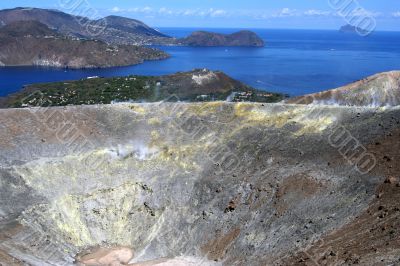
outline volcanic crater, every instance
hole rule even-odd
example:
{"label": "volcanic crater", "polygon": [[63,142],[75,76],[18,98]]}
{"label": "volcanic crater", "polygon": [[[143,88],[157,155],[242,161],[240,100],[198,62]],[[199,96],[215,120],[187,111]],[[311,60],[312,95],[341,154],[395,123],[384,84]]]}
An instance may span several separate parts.
{"label": "volcanic crater", "polygon": [[0,265],[280,265],[345,264],[387,265],[400,262],[399,203],[400,193],[398,161],[400,156],[400,107],[385,108],[212,102],[208,103],[174,103],[126,104],[14,109],[0,109]]}

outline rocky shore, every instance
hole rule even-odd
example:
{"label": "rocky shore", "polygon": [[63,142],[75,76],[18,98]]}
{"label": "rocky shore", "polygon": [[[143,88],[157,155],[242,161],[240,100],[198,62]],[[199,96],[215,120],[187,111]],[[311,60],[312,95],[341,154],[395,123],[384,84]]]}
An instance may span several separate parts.
{"label": "rocky shore", "polygon": [[159,50],[151,48],[129,45],[110,45],[101,41],[91,40],[82,40],[61,35],[40,22],[32,21],[21,21],[6,25],[0,28],[0,61],[3,66],[45,66],[63,68],[99,68],[134,65],[142,63],[147,60],[159,60],[168,58],[169,55]]}

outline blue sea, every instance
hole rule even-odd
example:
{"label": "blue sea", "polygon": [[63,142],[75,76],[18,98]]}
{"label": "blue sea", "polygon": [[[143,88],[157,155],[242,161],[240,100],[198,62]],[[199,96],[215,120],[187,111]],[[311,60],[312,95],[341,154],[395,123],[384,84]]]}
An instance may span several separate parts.
{"label": "blue sea", "polygon": [[[24,85],[33,83],[71,80],[85,78],[89,76],[99,76],[108,77],[134,74],[143,75],[160,75],[191,70],[195,68],[206,68],[223,71],[232,77],[257,88],[269,91],[286,93],[293,96],[316,92],[341,86],[379,72],[394,70],[400,70],[400,32],[376,32],[367,37],[361,37],[356,34],[317,30],[294,30],[252,29],[265,40],[266,44],[265,48],[232,48],[218,47],[214,48],[182,47],[158,47],[172,55],[170,59],[162,61],[154,61],[135,66],[85,70],[70,70],[34,67],[12,67],[0,68],[0,97],[20,90]],[[198,29],[188,28],[160,28],[159,30],[171,36],[180,37],[186,36]],[[231,33],[240,29],[202,29],[223,33]]]}

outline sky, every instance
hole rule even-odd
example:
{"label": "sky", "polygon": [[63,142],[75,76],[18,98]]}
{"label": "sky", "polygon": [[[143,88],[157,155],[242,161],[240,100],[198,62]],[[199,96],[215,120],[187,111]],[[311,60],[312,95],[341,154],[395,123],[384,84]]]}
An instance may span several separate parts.
{"label": "sky", "polygon": [[2,0],[0,4],[0,9],[18,7],[32,7],[58,9],[67,13],[95,18],[111,15],[118,15],[138,19],[153,27],[187,27],[210,28],[280,28],[303,29],[337,29],[341,26],[347,24],[379,30],[400,31],[400,0],[273,0],[145,0],[28,0]]}

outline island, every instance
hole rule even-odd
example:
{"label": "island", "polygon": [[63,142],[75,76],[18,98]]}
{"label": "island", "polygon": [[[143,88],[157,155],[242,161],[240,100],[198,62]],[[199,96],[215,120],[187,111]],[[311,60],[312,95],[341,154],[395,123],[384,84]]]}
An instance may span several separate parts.
{"label": "island", "polygon": [[348,24],[343,26],[342,26],[339,31],[343,33],[355,33],[363,35],[368,35],[370,32],[368,30],[355,26]]}
{"label": "island", "polygon": [[21,91],[4,98],[0,98],[0,108],[18,107],[57,106],[103,104],[107,104],[119,102],[147,102],[170,101],[205,102],[218,101],[245,102],[261,102],[268,103],[281,101],[287,96],[277,93],[273,93],[255,89],[239,81],[233,79],[220,71],[213,71],[206,69],[197,69],[187,72],[180,72],[171,75],[157,76],[132,76],[107,78],[97,77],[90,77],[80,80],[28,85]]}
{"label": "island", "polygon": [[115,15],[93,20],[84,17],[76,16],[62,12],[58,10],[46,9],[17,7],[19,8],[0,10],[0,26],[22,21],[34,21],[42,23],[59,34],[65,36],[71,36],[75,38],[87,40],[96,40],[115,45],[133,45],[142,46],[147,45],[170,46],[241,46],[260,47],[264,46],[264,41],[254,32],[245,30],[227,35],[203,31],[194,32],[189,36],[185,38],[177,38],[166,35],[138,20]]}
{"label": "island", "polygon": [[37,21],[17,21],[6,25],[0,28],[0,66],[45,66],[65,68],[98,68],[133,65],[142,63],[147,60],[157,60],[169,58],[168,54],[160,50],[146,47],[130,45],[113,45],[97,40],[88,40],[61,34],[42,23]]}
{"label": "island", "polygon": [[259,47],[263,47],[265,44],[263,40],[255,33],[247,30],[243,30],[229,35],[204,31],[198,31],[194,32],[189,36],[185,38],[178,40],[178,43],[185,45],[192,46],[236,46]]}

